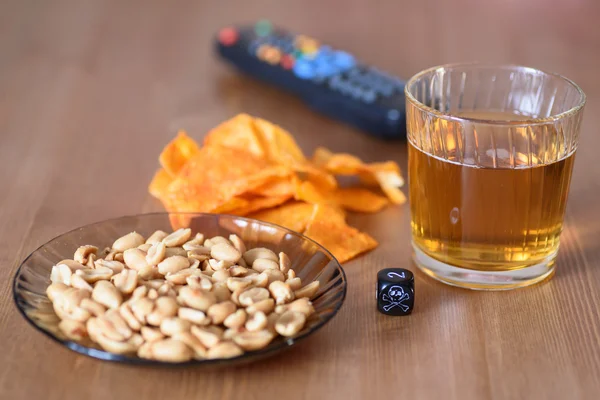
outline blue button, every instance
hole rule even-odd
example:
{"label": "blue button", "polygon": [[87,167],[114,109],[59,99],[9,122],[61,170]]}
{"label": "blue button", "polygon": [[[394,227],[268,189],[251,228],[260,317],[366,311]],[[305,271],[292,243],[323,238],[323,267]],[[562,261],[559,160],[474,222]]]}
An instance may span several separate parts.
{"label": "blue button", "polygon": [[375,101],[376,97],[376,95],[374,91],[370,90],[366,91],[365,91],[362,97],[363,101],[364,101],[367,103],[372,103]]}
{"label": "blue button", "polygon": [[304,60],[297,60],[293,67],[293,71],[296,76],[302,79],[313,79],[317,74],[311,63]]}
{"label": "blue button", "polygon": [[378,90],[382,95],[386,96],[390,96],[393,92],[395,88],[394,86],[390,85],[383,85],[378,88]]}
{"label": "blue button", "polygon": [[335,90],[338,88],[339,84],[341,81],[341,79],[339,75],[336,75],[331,78],[328,83],[330,88]]}
{"label": "blue button", "polygon": [[356,62],[354,57],[350,54],[342,51],[336,51],[334,57],[334,61],[336,65],[345,70],[349,69],[355,66]]}
{"label": "blue button", "polygon": [[363,90],[358,86],[353,86],[350,94],[353,98],[358,100],[359,99],[362,97],[363,97]]}

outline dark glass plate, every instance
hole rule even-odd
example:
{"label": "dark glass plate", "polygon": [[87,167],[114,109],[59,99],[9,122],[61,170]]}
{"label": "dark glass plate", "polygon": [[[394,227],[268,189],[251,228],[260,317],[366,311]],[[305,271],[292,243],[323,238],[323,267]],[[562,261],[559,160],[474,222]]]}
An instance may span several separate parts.
{"label": "dark glass plate", "polygon": [[[204,365],[229,365],[253,361],[283,351],[315,332],[333,318],[344,302],[347,284],[345,273],[333,255],[320,245],[305,236],[280,226],[252,219],[229,215],[188,213],[153,213],[118,218],[95,223],[70,231],[51,240],[36,250],[23,261],[14,278],[13,285],[14,300],[19,311],[35,328],[63,346],[80,353],[102,360],[142,365],[172,365],[181,366]],[[147,237],[157,229],[171,231],[170,217],[191,220],[190,226],[194,232],[202,232],[208,237],[218,235],[225,236],[234,233],[241,237],[249,248],[266,247],[285,252],[292,261],[292,268],[305,285],[318,279],[321,288],[312,300],[316,312],[308,320],[303,330],[291,338],[278,337],[265,348],[259,351],[247,352],[240,356],[231,359],[197,360],[175,364],[143,359],[133,356],[114,354],[103,350],[99,347],[91,347],[67,339],[58,328],[59,321],[45,292],[50,282],[51,267],[63,259],[72,259],[77,246],[91,244],[103,248],[112,244],[116,238],[133,231]]]}

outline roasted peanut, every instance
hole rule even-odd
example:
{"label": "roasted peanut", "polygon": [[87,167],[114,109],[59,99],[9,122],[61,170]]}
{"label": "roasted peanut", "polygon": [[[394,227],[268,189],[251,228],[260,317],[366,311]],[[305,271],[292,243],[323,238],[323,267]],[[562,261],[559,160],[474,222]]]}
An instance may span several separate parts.
{"label": "roasted peanut", "polygon": [[67,319],[62,319],[57,327],[64,333],[67,338],[71,340],[78,341],[84,340],[88,336],[86,326],[86,324],[80,321],[76,321]]}
{"label": "roasted peanut", "polygon": [[214,293],[200,289],[196,289],[188,287],[182,287],[179,293],[179,296],[184,303],[185,304],[190,307],[206,312],[210,306],[216,303],[217,301],[216,295]]}
{"label": "roasted peanut", "polygon": [[295,291],[295,297],[299,298],[303,298],[305,297],[310,299],[314,297],[318,290],[320,286],[320,285],[319,281],[314,281],[300,289]]}
{"label": "roasted peanut", "polygon": [[211,277],[213,282],[226,282],[229,277],[230,279],[231,275],[230,270],[226,269],[220,269],[222,270],[215,271]]}
{"label": "roasted peanut", "polygon": [[178,317],[184,320],[186,320],[196,325],[205,326],[210,324],[211,322],[210,318],[202,311],[191,308],[181,307],[178,311]]}
{"label": "roasted peanut", "polygon": [[227,317],[235,312],[237,308],[233,302],[229,301],[225,301],[225,302],[214,304],[210,306],[207,312],[207,316],[211,318],[213,324],[218,325],[222,323]]}
{"label": "roasted peanut", "polygon": [[217,260],[233,263],[235,264],[241,257],[241,254],[235,247],[228,243],[217,243],[211,247],[210,252],[211,250],[211,257]]}
{"label": "roasted peanut", "polygon": [[187,277],[185,283],[189,286],[193,288],[198,288],[210,291],[212,289],[213,285],[212,281],[211,281],[210,277],[203,275],[205,274],[199,273],[201,274],[194,275]]}
{"label": "roasted peanut", "polygon": [[167,236],[162,240],[164,244],[168,247],[176,247],[181,246],[188,241],[191,236],[191,229],[187,228],[181,228],[172,233]]}
{"label": "roasted peanut", "polygon": [[269,298],[269,291],[264,288],[253,287],[255,288],[250,288],[246,290],[239,294],[238,299],[240,305],[245,306],[249,306],[258,302]]}
{"label": "roasted peanut", "polygon": [[123,319],[131,329],[136,331],[140,331],[141,327],[142,327],[140,323],[134,315],[130,306],[128,303],[123,303],[118,310],[120,314]]}
{"label": "roasted peanut", "polygon": [[172,283],[181,285],[186,284],[188,278],[193,276],[197,276],[199,277],[203,276],[203,272],[198,269],[186,268],[173,273],[167,273],[165,277],[166,280]]}
{"label": "roasted peanut", "polygon": [[[270,331],[266,330],[259,330],[255,331],[249,331],[238,334],[233,336],[233,341],[244,350],[248,351],[252,351],[260,349],[265,347],[273,340],[274,336]],[[266,318],[265,321],[266,324]]]}
{"label": "roasted peanut", "polygon": [[286,311],[278,318],[275,324],[275,329],[280,335],[288,337],[294,336],[296,334],[302,329],[305,323],[306,319],[305,315],[303,313],[294,311]]}
{"label": "roasted peanut", "polygon": [[160,242],[169,235],[165,232],[161,230],[157,230],[147,239],[145,243],[153,245]]}
{"label": "roasted peanut", "polygon": [[212,270],[217,271],[230,268],[233,264],[232,263],[228,261],[222,260],[209,259],[208,262],[209,265]]}
{"label": "roasted peanut", "polygon": [[249,276],[248,276],[252,281],[254,286],[266,288],[270,282],[269,281],[269,276],[267,272],[262,272],[262,273]]}
{"label": "roasted peanut", "polygon": [[288,280],[296,278],[296,274],[294,270],[291,269],[287,271],[287,278]]}
{"label": "roasted peanut", "polygon": [[213,284],[213,288],[212,291],[215,295],[217,300],[217,302],[222,302],[228,300],[229,300],[232,295],[232,293],[228,288],[226,282],[219,282]]}
{"label": "roasted peanut", "polygon": [[71,287],[81,289],[92,291],[93,287],[87,282],[79,275],[75,274],[72,274],[70,278],[70,283]]}
{"label": "roasted peanut", "polygon": [[58,265],[63,264],[67,265],[72,272],[73,272],[80,269],[86,269],[86,266],[83,264],[74,260],[66,259],[65,259],[55,264]]}
{"label": "roasted peanut", "polygon": [[279,267],[281,271],[285,274],[290,270],[291,265],[291,261],[287,255],[283,252],[279,252]]}
{"label": "roasted peanut", "polygon": [[248,287],[252,284],[252,280],[249,278],[241,278],[231,277],[227,279],[227,286],[232,292],[237,290],[239,289],[243,289]]}
{"label": "roasted peanut", "polygon": [[246,308],[246,312],[249,314],[253,314],[260,311],[265,314],[269,314],[274,310],[275,306],[275,301],[271,298],[266,298],[266,299],[255,302],[247,307]]}
{"label": "roasted peanut", "polygon": [[286,280],[285,283],[294,291],[298,290],[302,287],[302,283],[300,278],[296,277],[296,278]]}
{"label": "roasted peanut", "polygon": [[267,275],[268,279],[268,285],[269,285],[273,282],[277,281],[281,281],[283,282],[285,280],[284,275],[280,270],[266,269],[263,273]]}
{"label": "roasted peanut", "polygon": [[188,257],[188,261],[190,262],[190,267],[188,268],[195,269],[199,269],[200,265],[200,261],[196,259]]}
{"label": "roasted peanut", "polygon": [[261,311],[257,311],[249,316],[245,324],[245,328],[249,331],[259,331],[267,327],[267,318],[265,314]]}
{"label": "roasted peanut", "polygon": [[81,276],[86,282],[91,283],[96,283],[96,282],[110,279],[114,272],[110,269],[105,267],[100,267],[95,269],[82,269],[75,271],[76,274]]}
{"label": "roasted peanut", "polygon": [[220,243],[230,244],[230,242],[225,238],[221,236],[216,236],[205,240],[204,242],[204,246],[210,248],[214,245]]}
{"label": "roasted peanut", "polygon": [[233,246],[237,249],[240,254],[244,254],[246,251],[246,247],[244,243],[241,238],[234,234],[230,234],[232,235],[229,235],[229,240]]}
{"label": "roasted peanut", "polygon": [[163,319],[160,325],[160,330],[164,335],[168,336],[172,336],[175,334],[182,332],[189,331],[192,325],[189,321],[176,317],[172,317]]}
{"label": "roasted peanut", "polygon": [[149,326],[143,326],[141,329],[141,335],[146,342],[154,342],[162,339],[166,336],[160,331],[160,329],[148,327]]}
{"label": "roasted peanut", "polygon": [[247,275],[248,271],[248,269],[244,267],[238,265],[234,265],[228,269],[229,272],[232,277],[243,277]]}
{"label": "roasted peanut", "polygon": [[100,316],[106,312],[106,308],[104,306],[97,302],[93,300],[88,298],[83,298],[85,299],[82,299],[79,306],[83,309],[87,311],[92,315],[96,317]]}
{"label": "roasted peanut", "polygon": [[142,297],[134,300],[131,300],[130,307],[133,313],[136,318],[140,323],[145,324],[147,315],[148,315],[153,311],[154,307],[154,301],[146,297]]}
{"label": "roasted peanut", "polygon": [[118,239],[113,243],[112,248],[113,249],[119,252],[124,252],[129,249],[136,248],[140,245],[144,243],[144,239],[138,232],[132,232],[126,235],[125,235]]}
{"label": "roasted peanut", "polygon": [[134,270],[125,269],[119,273],[111,278],[114,285],[121,293],[126,294],[131,294],[135,290],[138,283],[138,273]]}
{"label": "roasted peanut", "polygon": [[215,346],[209,349],[207,353],[207,358],[211,359],[222,358],[231,358],[239,356],[243,354],[242,349],[232,342],[228,341],[224,341],[215,345]]}
{"label": "roasted peanut", "polygon": [[132,292],[131,299],[133,300],[141,298],[146,296],[148,292],[148,287],[146,286],[139,286]]}
{"label": "roasted peanut", "polygon": [[243,255],[244,260],[250,265],[253,266],[254,261],[257,259],[269,259],[278,262],[279,260],[277,255],[272,251],[266,248],[254,248],[246,251]]}
{"label": "roasted peanut", "polygon": [[191,332],[205,347],[210,348],[217,344],[221,339],[223,334],[223,330],[215,326],[202,327],[192,326],[191,328]]}
{"label": "roasted peanut", "polygon": [[47,287],[46,292],[47,295],[49,299],[53,302],[55,302],[58,298],[60,296],[69,288],[67,285],[62,282],[55,282],[57,283],[53,283]]}
{"label": "roasted peanut", "polygon": [[105,257],[104,260],[109,261],[115,261],[124,262],[123,253],[116,250],[110,250]]}
{"label": "roasted peanut", "polygon": [[152,312],[146,315],[146,322],[151,325],[156,326],[160,326],[160,325],[164,319],[172,317],[176,315],[179,307],[175,299],[171,297],[166,296],[157,298],[154,304],[154,308]]}
{"label": "roasted peanut", "polygon": [[101,267],[108,268],[112,270],[114,274],[118,274],[118,273],[122,272],[125,267],[123,263],[115,260],[98,259],[95,263],[95,268],[99,268]]}
{"label": "roasted peanut", "polygon": [[92,291],[92,299],[100,304],[104,305],[108,308],[118,308],[123,301],[122,294],[113,284],[108,281],[98,281]]}
{"label": "roasted peanut", "polygon": [[252,265],[252,269],[260,273],[268,269],[277,270],[279,271],[279,263],[270,259],[260,258],[256,259]]}
{"label": "roasted peanut", "polygon": [[245,324],[247,317],[247,316],[246,312],[242,309],[238,309],[237,311],[231,314],[225,319],[223,323],[226,327],[231,328],[237,328],[241,327]]}
{"label": "roasted peanut", "polygon": [[285,307],[286,310],[298,312],[304,314],[307,318],[315,312],[314,308],[311,301],[307,297],[303,298],[300,298],[286,305],[277,307]]}
{"label": "roasted peanut", "polygon": [[165,339],[152,342],[150,351],[153,359],[160,361],[175,363],[185,362],[190,360],[193,358],[194,354],[191,348],[181,341],[173,339]]}
{"label": "roasted peanut", "polygon": [[165,258],[166,258],[174,256],[179,256],[186,257],[188,256],[188,252],[186,252],[183,248],[179,247],[173,247],[171,248],[167,247],[165,253]]}
{"label": "roasted peanut", "polygon": [[284,304],[294,300],[294,293],[291,289],[290,286],[283,282],[279,281],[274,281],[269,286],[269,291],[275,300],[277,304]]}
{"label": "roasted peanut", "polygon": [[58,264],[53,266],[51,272],[50,278],[53,283],[62,283],[68,286],[70,285],[71,278],[72,272],[70,268],[65,264]]}
{"label": "roasted peanut", "polygon": [[140,245],[137,248],[147,253],[148,251],[152,246],[153,245],[145,243]]}
{"label": "roasted peanut", "polygon": [[166,246],[163,242],[159,242],[152,245],[147,251],[146,257],[145,257],[147,264],[152,266],[157,265],[165,258],[166,252]]}
{"label": "roasted peanut", "polygon": [[174,273],[184,269],[188,268],[190,264],[188,258],[181,256],[172,256],[165,259],[158,264],[158,270],[162,275],[166,275],[169,273]]}
{"label": "roasted peanut", "polygon": [[137,248],[131,248],[133,249],[128,249],[124,251],[123,255],[125,264],[130,268],[138,271],[148,267],[149,265],[146,260],[146,254],[144,251]]}
{"label": "roasted peanut", "polygon": [[173,339],[178,340],[184,343],[193,350],[194,354],[194,358],[198,359],[202,359],[206,358],[207,352],[206,348],[202,344],[198,339],[198,338],[189,332],[187,331],[177,333],[172,336]]}
{"label": "roasted peanut", "polygon": [[197,233],[193,238],[189,239],[186,243],[187,244],[202,245],[205,240],[204,235],[201,233]]}
{"label": "roasted peanut", "polygon": [[157,279],[163,277],[158,271],[158,268],[155,266],[148,266],[146,267],[141,269],[137,271],[139,279],[148,281],[149,280]]}
{"label": "roasted peanut", "polygon": [[82,264],[87,264],[88,262],[88,258],[91,254],[92,255],[96,256],[97,254],[98,249],[96,246],[88,245],[85,245],[81,246],[75,251],[74,256],[74,260]]}

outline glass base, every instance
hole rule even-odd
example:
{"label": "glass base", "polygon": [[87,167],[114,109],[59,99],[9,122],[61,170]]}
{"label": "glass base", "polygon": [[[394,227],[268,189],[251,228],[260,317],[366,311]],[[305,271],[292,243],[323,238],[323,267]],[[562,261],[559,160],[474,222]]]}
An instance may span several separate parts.
{"label": "glass base", "polygon": [[556,252],[541,262],[521,269],[502,271],[480,271],[462,268],[447,264],[433,258],[426,254],[413,243],[413,259],[419,268],[428,275],[444,283],[454,286],[475,290],[507,290],[530,286],[551,277],[554,273],[554,265]]}

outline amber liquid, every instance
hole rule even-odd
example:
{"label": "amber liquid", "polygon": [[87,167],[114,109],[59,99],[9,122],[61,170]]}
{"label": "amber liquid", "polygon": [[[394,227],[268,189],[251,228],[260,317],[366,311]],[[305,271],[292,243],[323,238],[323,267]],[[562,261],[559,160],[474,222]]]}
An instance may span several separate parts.
{"label": "amber liquid", "polygon": [[[409,144],[409,164],[411,223],[414,244],[427,255],[442,262],[459,267],[483,271],[513,270],[528,267],[552,259],[557,252],[575,153],[555,162],[544,162],[545,154],[539,152],[534,155],[529,152],[515,150],[515,139],[503,139],[496,130],[496,150],[493,162],[495,166],[483,167],[464,165],[457,159],[446,160],[432,156]],[[467,117],[485,119],[523,120],[521,116],[511,114],[485,113],[468,113]],[[556,132],[546,132],[545,143],[550,143]],[[479,131],[482,141],[494,132]],[[448,138],[448,146],[452,145],[452,138]],[[481,152],[484,157],[490,154]]]}

